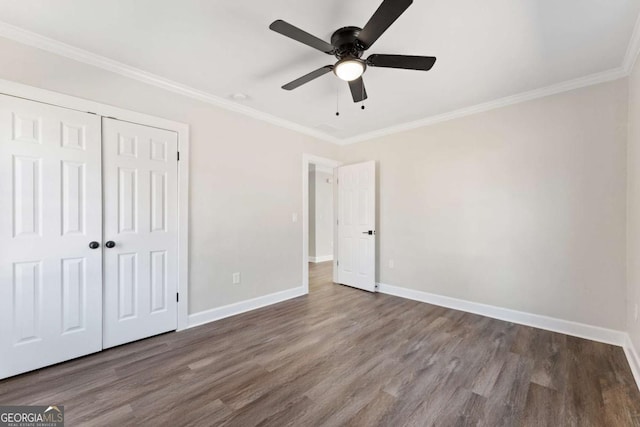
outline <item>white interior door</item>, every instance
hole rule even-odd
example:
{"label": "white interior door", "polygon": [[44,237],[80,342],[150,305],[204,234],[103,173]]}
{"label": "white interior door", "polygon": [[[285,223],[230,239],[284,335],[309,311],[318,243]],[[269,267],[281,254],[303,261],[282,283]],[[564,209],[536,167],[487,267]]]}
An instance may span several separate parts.
{"label": "white interior door", "polygon": [[336,266],[338,283],[373,292],[376,292],[375,273],[375,243],[376,239],[375,224],[375,161],[343,166],[337,168],[338,207],[337,212],[337,231],[338,241]]}
{"label": "white interior door", "polygon": [[101,350],[102,346],[102,255],[100,246],[93,250],[88,246],[91,241],[99,245],[102,231],[101,172],[101,144],[100,121],[98,116],[8,96],[0,95],[0,379]]}
{"label": "white interior door", "polygon": [[105,218],[104,227],[104,329],[103,346],[106,348],[177,329],[177,240],[177,133],[113,119],[103,118],[104,214]]}

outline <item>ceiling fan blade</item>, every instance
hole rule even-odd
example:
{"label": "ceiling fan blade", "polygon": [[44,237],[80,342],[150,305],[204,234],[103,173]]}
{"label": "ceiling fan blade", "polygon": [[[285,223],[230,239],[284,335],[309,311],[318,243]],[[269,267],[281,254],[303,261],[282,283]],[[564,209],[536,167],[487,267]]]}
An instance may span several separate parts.
{"label": "ceiling fan blade", "polygon": [[348,82],[351,92],[353,100],[355,103],[363,101],[367,99],[367,95],[366,91],[362,77],[358,77],[360,78]]}
{"label": "ceiling fan blade", "polygon": [[333,69],[333,65],[328,65],[313,71],[305,75],[282,86],[282,89],[288,90],[292,90],[317,78],[329,72]]}
{"label": "ceiling fan blade", "polygon": [[272,30],[290,38],[326,53],[330,54],[335,50],[334,46],[290,24],[282,20],[276,20],[268,27]]}
{"label": "ceiling fan blade", "polygon": [[363,45],[365,49],[370,48],[373,44],[404,11],[412,4],[413,0],[383,0],[383,2],[372,16],[359,34],[358,39]]}
{"label": "ceiling fan blade", "polygon": [[402,69],[420,70],[427,71],[432,68],[436,61],[435,57],[401,55],[400,55],[373,54],[368,57],[366,61],[367,65],[375,67],[397,68]]}

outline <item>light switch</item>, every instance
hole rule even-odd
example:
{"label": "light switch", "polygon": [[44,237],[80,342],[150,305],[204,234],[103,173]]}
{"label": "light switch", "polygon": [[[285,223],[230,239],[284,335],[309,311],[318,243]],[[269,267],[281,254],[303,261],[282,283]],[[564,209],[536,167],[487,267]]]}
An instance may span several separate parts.
{"label": "light switch", "polygon": [[298,217],[297,213],[292,213],[292,222],[295,223],[297,222],[298,218]]}

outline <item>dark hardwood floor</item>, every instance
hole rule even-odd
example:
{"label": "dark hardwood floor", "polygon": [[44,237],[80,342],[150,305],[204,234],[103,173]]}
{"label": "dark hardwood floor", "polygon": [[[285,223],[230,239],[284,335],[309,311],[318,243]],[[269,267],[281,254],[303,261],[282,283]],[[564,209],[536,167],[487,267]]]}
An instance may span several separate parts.
{"label": "dark hardwood floor", "polygon": [[331,283],[331,263],[311,265],[311,291],[310,295],[185,331],[151,338],[0,382],[0,404],[64,404],[67,425],[130,425],[337,426],[471,425],[494,426],[617,426],[640,425],[640,396],[621,348],[380,294],[372,294]]}

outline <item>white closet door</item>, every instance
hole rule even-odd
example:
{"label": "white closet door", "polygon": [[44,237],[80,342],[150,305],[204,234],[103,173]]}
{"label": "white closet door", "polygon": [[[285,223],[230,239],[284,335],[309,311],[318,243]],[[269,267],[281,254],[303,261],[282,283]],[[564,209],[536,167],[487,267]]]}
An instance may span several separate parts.
{"label": "white closet door", "polygon": [[101,144],[100,121],[98,116],[8,96],[0,95],[0,379],[101,350],[102,346],[102,248],[90,249],[89,242],[100,243],[102,230],[101,179]]}
{"label": "white closet door", "polygon": [[375,272],[375,244],[376,240],[375,229],[375,197],[376,193],[375,172],[375,161],[370,161],[362,163],[338,167],[338,222],[337,226],[338,242],[337,278],[338,283],[347,285],[372,292],[376,292]]}
{"label": "white closet door", "polygon": [[177,133],[112,119],[104,118],[103,123],[104,210],[104,269],[104,348],[110,347],[177,329]]}

